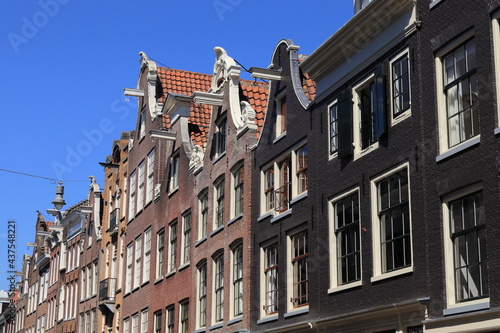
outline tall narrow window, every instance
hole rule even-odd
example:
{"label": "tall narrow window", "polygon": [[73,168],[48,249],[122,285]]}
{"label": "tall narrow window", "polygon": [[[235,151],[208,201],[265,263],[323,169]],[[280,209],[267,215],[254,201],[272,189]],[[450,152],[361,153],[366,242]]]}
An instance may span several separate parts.
{"label": "tall narrow window", "polygon": [[139,333],[139,321],[138,314],[134,314],[132,317],[132,333]]}
{"label": "tall narrow window", "polygon": [[484,209],[482,192],[477,192],[455,200],[449,203],[451,230],[451,241],[453,245],[456,300],[458,302],[462,302],[485,297],[489,295],[488,284],[488,276],[486,250],[486,239]]}
{"label": "tall narrow window", "polygon": [[234,178],[234,216],[236,216],[242,213],[243,213],[243,203],[244,175],[244,167],[242,166],[235,172],[233,176]]}
{"label": "tall narrow window", "polygon": [[278,187],[275,192],[276,194],[276,200],[275,209],[277,213],[282,213],[289,209],[289,203],[291,199],[291,184],[290,161],[290,156],[288,158],[278,163]]}
{"label": "tall narrow window", "polygon": [[207,270],[206,261],[199,266],[198,271],[198,327],[206,327],[206,312],[207,280]]}
{"label": "tall narrow window", "polygon": [[189,212],[184,215],[183,216],[183,232],[182,247],[183,251],[182,256],[183,262],[184,264],[189,262],[190,260],[190,256],[191,234],[191,213]]}
{"label": "tall narrow window", "polygon": [[144,203],[145,183],[145,163],[146,162],[142,161],[139,166],[138,169],[138,183],[137,204],[137,209],[138,211],[144,208]]}
{"label": "tall narrow window", "polygon": [[338,106],[337,102],[334,102],[333,104],[329,106],[328,110],[329,120],[329,138],[330,154],[334,154],[338,149]]}
{"label": "tall narrow window", "polygon": [[146,125],[146,114],[145,107],[144,107],[141,112],[140,116],[139,131],[139,140],[143,139],[145,137]]}
{"label": "tall narrow window", "polygon": [[297,194],[303,193],[303,192],[307,191],[308,187],[308,177],[307,173],[308,165],[308,149],[307,144],[296,151],[295,156],[296,154],[296,166],[297,188]]}
{"label": "tall narrow window", "polygon": [[214,322],[219,322],[223,320],[224,308],[224,258],[223,254],[219,254],[214,260]]}
{"label": "tall narrow window", "polygon": [[222,180],[217,183],[215,187],[215,229],[216,229],[223,226],[224,224],[224,192],[225,182],[223,178]]}
{"label": "tall narrow window", "polygon": [[131,319],[127,318],[123,320],[123,329],[124,333],[130,333],[130,320]]}
{"label": "tall narrow window", "polygon": [[264,265],[265,287],[265,297],[264,310],[266,315],[276,313],[278,310],[278,255],[277,244],[275,243],[266,247],[264,250]]}
{"label": "tall narrow window", "polygon": [[169,192],[172,192],[177,189],[179,185],[178,181],[179,173],[179,155],[177,154],[171,158],[170,170],[169,179]]}
{"label": "tall narrow window", "polygon": [[164,229],[157,233],[157,250],[156,271],[156,279],[161,279],[163,275],[163,270],[165,251],[164,253],[165,235]]}
{"label": "tall narrow window", "polygon": [[447,125],[448,129],[448,148],[451,148],[479,134],[478,87],[476,69],[476,49],[474,40],[471,40],[460,46],[444,57],[443,62],[444,92],[446,100]]}
{"label": "tall narrow window", "polygon": [[188,333],[189,325],[189,304],[188,300],[187,300],[180,303],[180,333]]}
{"label": "tall narrow window", "polygon": [[148,164],[147,169],[147,175],[146,196],[146,203],[150,203],[153,199],[154,185],[154,159],[155,153],[154,148],[148,155],[147,160]]}
{"label": "tall narrow window", "polygon": [[157,311],[154,315],[154,332],[157,333],[161,333],[162,323],[162,314],[161,310],[159,311]]}
{"label": "tall narrow window", "polygon": [[166,333],[174,333],[174,306],[172,305],[173,306],[169,306],[166,310]]}
{"label": "tall narrow window", "polygon": [[409,212],[408,177],[406,168],[382,180],[378,184],[378,216],[380,224],[382,263],[382,273],[388,272],[411,265],[410,217]]}
{"label": "tall narrow window", "polygon": [[356,192],[334,203],[335,230],[337,259],[337,285],[342,285],[351,282],[359,280],[361,276],[360,237],[358,192]]}
{"label": "tall narrow window", "polygon": [[144,236],[144,255],[143,276],[143,282],[148,281],[149,281],[150,274],[151,248],[151,229],[149,229],[145,231]]}
{"label": "tall narrow window", "polygon": [[287,126],[287,103],[286,96],[287,95],[283,94],[281,96],[277,98],[276,105],[276,120],[275,129],[276,137],[277,137],[286,132]]}
{"label": "tall narrow window", "polygon": [[393,118],[395,118],[410,108],[410,100],[409,77],[409,64],[408,53],[406,52],[398,58],[392,62],[391,70],[392,82],[392,102]]}
{"label": "tall narrow window", "polygon": [[141,333],[147,333],[148,331],[148,324],[149,326],[148,317],[148,310],[146,309],[141,312]]}
{"label": "tall narrow window", "polygon": [[142,236],[139,236],[135,241],[135,253],[134,280],[134,286],[133,284],[134,289],[139,287],[141,282],[141,273],[142,253]]}
{"label": "tall narrow window", "polygon": [[232,253],[232,266],[233,302],[233,316],[240,316],[243,312],[243,247],[242,242],[233,248]]}
{"label": "tall narrow window", "polygon": [[170,224],[169,231],[170,235],[169,246],[169,263],[168,272],[170,272],[175,271],[176,267],[177,247],[177,222],[173,222],[175,223]]}
{"label": "tall narrow window", "polygon": [[264,184],[265,190],[264,188],[265,204],[265,211],[269,211],[274,209],[275,205],[275,201],[274,180],[274,168],[272,165],[271,167],[267,169],[264,173]]}
{"label": "tall narrow window", "polygon": [[216,158],[226,152],[226,133],[227,119],[225,116],[224,118],[217,122],[215,131],[214,136],[214,146],[215,152],[213,153],[213,157]]}
{"label": "tall narrow window", "polygon": [[130,176],[130,185],[129,210],[129,220],[133,218],[135,216],[136,198],[136,171],[133,171],[131,175]]}
{"label": "tall narrow window", "polygon": [[208,208],[208,193],[205,193],[200,197],[199,202],[199,239],[206,237],[207,233]]}
{"label": "tall narrow window", "polygon": [[133,243],[130,243],[127,247],[126,271],[125,292],[126,293],[130,292],[132,288],[132,278],[133,250]]}
{"label": "tall narrow window", "polygon": [[308,234],[307,229],[292,236],[291,237],[291,262],[293,279],[292,296],[291,300],[293,308],[309,304],[308,268]]}

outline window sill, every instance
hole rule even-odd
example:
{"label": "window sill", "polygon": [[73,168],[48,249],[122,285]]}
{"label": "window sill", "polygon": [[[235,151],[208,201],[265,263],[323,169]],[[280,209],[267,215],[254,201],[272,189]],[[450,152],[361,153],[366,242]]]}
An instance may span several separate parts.
{"label": "window sill", "polygon": [[154,282],[155,285],[163,281],[163,277],[158,277]]}
{"label": "window sill", "polygon": [[228,326],[231,325],[235,324],[242,321],[243,320],[242,315],[241,315],[237,317],[228,321],[227,324]]}
{"label": "window sill", "polygon": [[176,270],[171,270],[173,271],[168,272],[165,277],[165,279],[166,279],[175,274],[176,272]]}
{"label": "window sill", "polygon": [[357,281],[353,282],[342,285],[328,289],[328,293],[330,294],[335,293],[346,290],[362,286],[362,281]]}
{"label": "window sill", "polygon": [[239,214],[230,220],[229,220],[227,224],[228,224],[228,226],[234,223],[239,220],[243,217],[243,213],[241,213]]}
{"label": "window sill", "polygon": [[379,145],[379,143],[378,141],[365,148],[361,150],[357,149],[354,150],[354,153],[353,160],[356,160],[364,156],[377,149],[378,149]]}
{"label": "window sill", "polygon": [[500,127],[498,127],[494,129],[494,135],[496,135],[500,134]]}
{"label": "window sill", "polygon": [[294,198],[290,201],[290,205],[292,205],[299,201],[301,201],[303,199],[307,198],[308,194],[308,192],[306,191],[302,193],[301,194]]}
{"label": "window sill", "polygon": [[262,324],[278,320],[279,318],[278,314],[274,314],[262,318],[258,320],[257,321],[257,325]]}
{"label": "window sill", "polygon": [[217,163],[218,161],[226,155],[226,151],[224,151],[224,152],[217,156],[212,162],[213,165]]}
{"label": "window sill", "polygon": [[223,327],[223,324],[221,323],[217,324],[216,324],[212,326],[211,326],[208,328],[210,331],[218,329]]}
{"label": "window sill", "polygon": [[207,240],[207,237],[206,236],[202,238],[195,243],[194,246],[197,247],[203,243]]}
{"label": "window sill", "polygon": [[407,119],[411,117],[411,109],[408,109],[402,112],[402,113],[391,119],[391,126],[394,126]]}
{"label": "window sill", "polygon": [[148,283],[149,285],[149,280],[146,281],[141,284],[141,288],[147,285]]}
{"label": "window sill", "polygon": [[210,237],[213,237],[219,233],[224,229],[224,226],[223,225],[214,230],[210,233]]}
{"label": "window sill", "polygon": [[413,266],[410,266],[386,273],[384,273],[380,275],[374,276],[371,279],[371,283],[383,280],[402,275],[412,273],[413,271]]}
{"label": "window sill", "polygon": [[194,331],[193,333],[199,333],[206,332],[206,328],[201,328],[199,329]]}
{"label": "window sill", "polygon": [[480,136],[477,136],[464,142],[458,146],[455,147],[443,153],[436,157],[436,162],[439,162],[446,159],[451,157],[463,151],[476,145],[480,143]]}
{"label": "window sill", "polygon": [[288,312],[284,314],[284,318],[288,318],[299,315],[308,313],[309,311],[309,307],[308,305],[295,309],[291,310]]}
{"label": "window sill", "polygon": [[257,222],[259,222],[270,217],[274,217],[274,211],[270,211],[260,216],[257,220]]}
{"label": "window sill", "polygon": [[168,193],[168,197],[170,197],[174,195],[179,189],[179,186],[176,187],[170,191]]}
{"label": "window sill", "polygon": [[189,261],[185,263],[178,267],[178,271],[181,271],[186,268],[190,266],[190,262]]}
{"label": "window sill", "polygon": [[441,2],[444,0],[434,0],[429,4],[429,8],[431,9],[433,8]]}
{"label": "window sill", "polygon": [[458,303],[453,305],[449,305],[447,309],[443,309],[443,316],[447,316],[452,315],[459,314],[476,311],[488,309],[490,308],[490,305],[489,298],[485,299],[482,299],[474,301],[465,302],[469,304],[462,303]]}
{"label": "window sill", "polygon": [[136,287],[130,292],[133,293],[139,290],[140,288],[141,287]]}
{"label": "window sill", "polygon": [[278,221],[292,214],[292,209],[288,209],[288,210],[282,213],[281,213],[273,218],[272,218],[270,222],[273,223]]}
{"label": "window sill", "polygon": [[277,143],[279,141],[285,137],[287,133],[286,131],[284,132],[278,136],[273,140],[273,144]]}

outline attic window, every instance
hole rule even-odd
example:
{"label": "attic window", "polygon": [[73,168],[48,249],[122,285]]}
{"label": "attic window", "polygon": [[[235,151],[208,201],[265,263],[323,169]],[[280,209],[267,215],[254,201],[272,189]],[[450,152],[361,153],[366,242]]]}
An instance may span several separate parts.
{"label": "attic window", "polygon": [[156,100],[158,100],[162,98],[163,96],[163,89],[161,81],[159,79],[156,81],[155,90],[156,88],[155,95]]}
{"label": "attic window", "polygon": [[120,161],[120,150],[117,146],[114,150],[113,155],[113,164],[118,164]]}

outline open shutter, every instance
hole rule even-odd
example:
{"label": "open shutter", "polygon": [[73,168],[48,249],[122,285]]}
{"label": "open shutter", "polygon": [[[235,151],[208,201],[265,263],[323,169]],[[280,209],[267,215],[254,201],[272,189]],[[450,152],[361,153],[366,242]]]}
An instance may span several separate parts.
{"label": "open shutter", "polygon": [[353,154],[353,126],[352,95],[352,89],[347,89],[338,99],[338,146],[339,144],[338,153],[339,158],[347,157]]}
{"label": "open shutter", "polygon": [[378,141],[381,136],[386,133],[386,97],[384,68],[382,64],[375,72],[374,92],[373,111],[372,134],[373,138],[373,142]]}

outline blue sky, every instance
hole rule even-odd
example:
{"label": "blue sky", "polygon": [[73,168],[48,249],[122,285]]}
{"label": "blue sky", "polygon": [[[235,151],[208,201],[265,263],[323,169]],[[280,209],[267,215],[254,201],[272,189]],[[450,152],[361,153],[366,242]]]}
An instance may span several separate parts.
{"label": "blue sky", "polygon": [[283,1],[279,0],[193,0],[189,1],[147,0],[103,1],[51,0],[3,2],[0,6],[0,102],[2,132],[0,169],[17,172],[0,171],[0,289],[8,289],[7,235],[8,221],[16,221],[16,269],[21,271],[21,257],[32,252],[25,244],[34,240],[37,210],[41,211],[48,221],[54,220],[46,212],[55,196],[55,183],[47,178],[64,180],[66,209],[88,196],[89,175],[94,175],[101,186],[104,173],[100,165],[111,152],[112,141],[120,137],[120,132],[135,129],[137,106],[134,98],[126,99],[123,95],[123,88],[136,88],[139,67],[139,52],[143,51],[161,65],[173,68],[211,74],[215,57],[212,49],[219,45],[246,68],[268,66],[274,49],[280,39],[289,38],[301,47],[300,53],[309,55],[353,16],[352,0]]}

